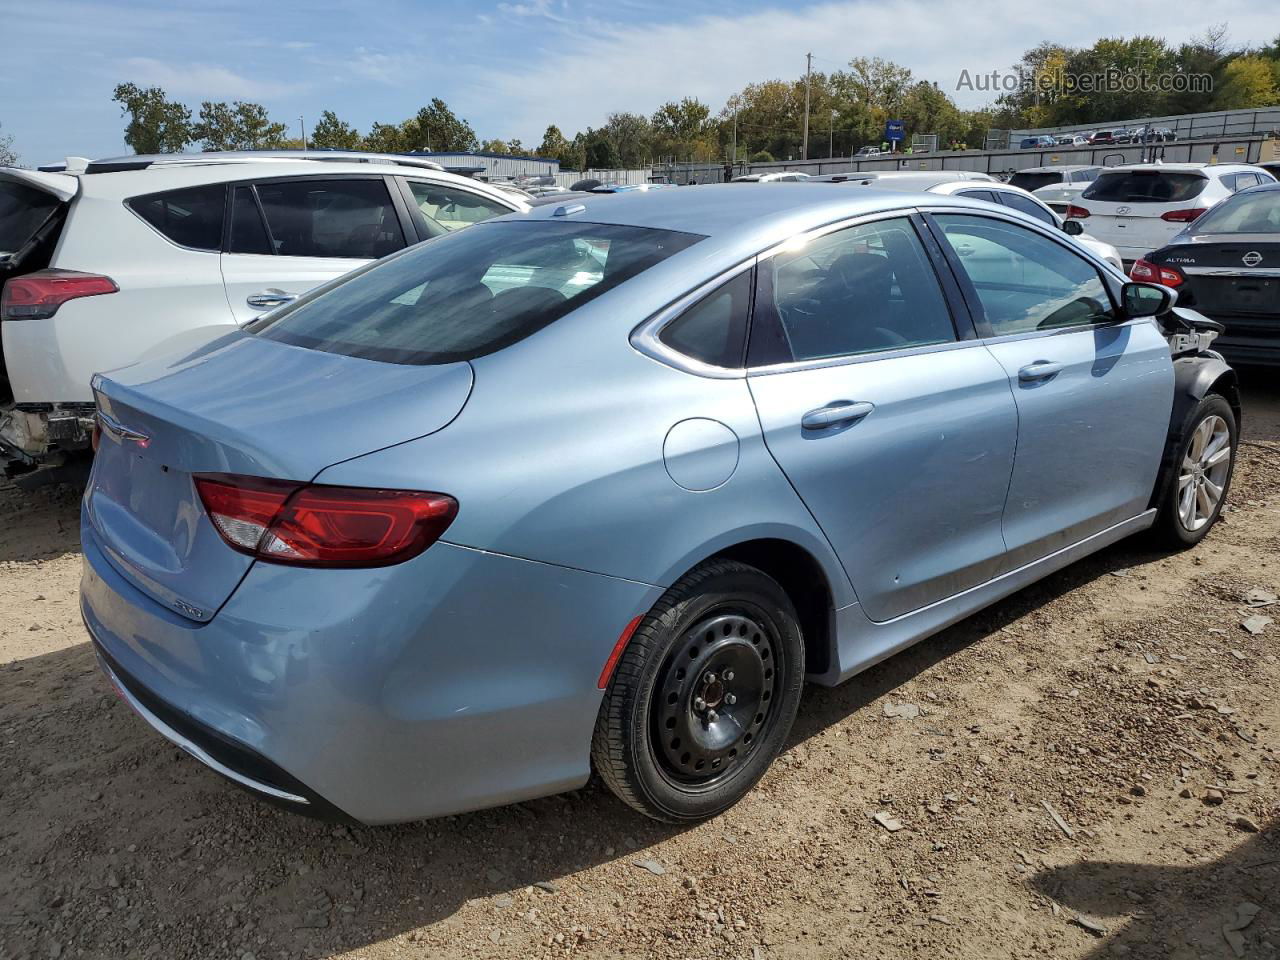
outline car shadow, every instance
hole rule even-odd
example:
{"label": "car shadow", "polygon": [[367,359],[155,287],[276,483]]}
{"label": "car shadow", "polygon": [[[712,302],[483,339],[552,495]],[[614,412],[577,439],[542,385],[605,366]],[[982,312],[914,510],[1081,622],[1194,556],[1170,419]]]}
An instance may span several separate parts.
{"label": "car shadow", "polygon": [[[1276,957],[1280,944],[1275,925],[1280,907],[1280,828],[1271,826],[1250,834],[1224,857],[1210,862],[1181,865],[1153,862],[1085,861],[1041,870],[1029,881],[1032,889],[1068,911],[1068,918],[1099,936],[1098,948],[1088,956],[1093,960],[1120,955],[1181,959],[1209,956]],[[1160,851],[1159,859],[1191,859],[1190,852],[1175,848]]]}
{"label": "car shadow", "polygon": [[59,484],[28,491],[20,489],[10,481],[0,477],[0,561],[26,562],[47,560],[69,554],[78,554],[80,550],[79,527],[79,500],[83,489],[73,485]]}

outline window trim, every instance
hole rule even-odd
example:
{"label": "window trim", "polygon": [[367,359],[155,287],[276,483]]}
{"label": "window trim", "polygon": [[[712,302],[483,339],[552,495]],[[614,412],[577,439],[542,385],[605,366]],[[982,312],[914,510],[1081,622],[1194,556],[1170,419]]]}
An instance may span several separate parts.
{"label": "window trim", "polygon": [[[1124,319],[1120,303],[1120,287],[1124,284],[1113,275],[1114,267],[1088,249],[1065,241],[1065,236],[1036,222],[1032,222],[1004,214],[1002,210],[994,209],[990,211],[971,208],[930,206],[920,208],[925,221],[933,233],[962,292],[981,342],[998,343],[1126,326],[1132,323],[1154,323],[1152,318]],[[1010,334],[997,335],[986,319],[985,310],[974,286],[955,251],[946,240],[945,233],[933,214],[972,216],[1002,221],[1042,235],[1083,260],[1094,268],[1116,311],[1118,319],[1108,322]]]}

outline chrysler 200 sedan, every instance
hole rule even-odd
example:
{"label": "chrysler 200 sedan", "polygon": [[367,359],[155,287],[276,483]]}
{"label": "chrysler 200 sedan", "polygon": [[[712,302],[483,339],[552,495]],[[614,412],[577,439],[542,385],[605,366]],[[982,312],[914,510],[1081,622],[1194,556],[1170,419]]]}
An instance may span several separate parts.
{"label": "chrysler 200 sedan", "polygon": [[1171,545],[1194,545],[1216,521],[1231,479],[1239,413],[1234,372],[1208,348],[1214,329],[1161,286],[1130,282],[1058,230],[992,204],[931,195],[808,190],[766,183],[592,198],[478,225],[390,256],[221,338],[96,377],[98,455],[83,505],[83,614],[104,669],[122,697],[159,732],[242,787],[298,810],[380,824],[501,804],[582,786],[594,769],[627,804],[654,818],[686,822],[722,811],[750,790],[786,743],[805,680],[834,685],[991,602],[1125,536],[1153,527]]}

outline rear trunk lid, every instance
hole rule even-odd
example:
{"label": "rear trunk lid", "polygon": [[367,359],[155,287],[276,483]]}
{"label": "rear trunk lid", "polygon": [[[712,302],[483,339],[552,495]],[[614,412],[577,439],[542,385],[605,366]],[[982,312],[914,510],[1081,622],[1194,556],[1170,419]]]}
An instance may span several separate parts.
{"label": "rear trunk lid", "polygon": [[[49,265],[65,220],[67,208],[79,189],[79,179],[73,176],[0,167],[0,289],[13,277],[43,269]],[[13,399],[4,358],[3,339],[0,335],[0,404]]]}
{"label": "rear trunk lid", "polygon": [[1280,331],[1280,234],[1199,235],[1193,243],[1170,246],[1156,257],[1156,261],[1178,268],[1186,277],[1185,288],[1192,296],[1182,298],[1199,311],[1213,318],[1233,318],[1229,332]]}
{"label": "rear trunk lid", "polygon": [[1104,172],[1085,189],[1077,204],[1090,212],[1084,223],[1089,233],[1116,246],[1126,260],[1136,259],[1165,245],[1186,226],[1187,221],[1169,221],[1162,219],[1165,215],[1202,207],[1199,199],[1209,182],[1206,175],[1198,171],[1179,170],[1141,169]]}
{"label": "rear trunk lid", "polygon": [[208,621],[225,602],[254,561],[225,545],[203,508],[192,480],[197,473],[231,473],[307,482],[332,464],[435,432],[457,417],[471,391],[472,369],[466,362],[427,366],[397,365],[310,350],[235,331],[183,355],[149,359],[94,379],[102,433],[86,500],[87,517],[104,552],[123,576],[166,607],[194,621]]}

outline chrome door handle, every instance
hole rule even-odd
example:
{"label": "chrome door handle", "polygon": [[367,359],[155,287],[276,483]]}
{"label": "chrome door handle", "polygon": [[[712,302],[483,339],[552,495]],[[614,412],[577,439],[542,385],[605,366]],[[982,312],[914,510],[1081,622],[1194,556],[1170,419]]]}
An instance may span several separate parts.
{"label": "chrome door handle", "polygon": [[865,418],[875,409],[874,404],[867,402],[837,401],[803,414],[801,422],[803,428],[809,430],[819,430],[839,425],[855,423]]}
{"label": "chrome door handle", "polygon": [[1023,367],[1018,372],[1019,380],[1023,382],[1032,382],[1045,380],[1057,375],[1063,368],[1062,363],[1044,360],[1039,360]]}
{"label": "chrome door handle", "polygon": [[256,308],[274,308],[291,302],[297,299],[298,294],[291,294],[277,288],[269,288],[265,290],[247,297],[245,302],[250,306]]}

